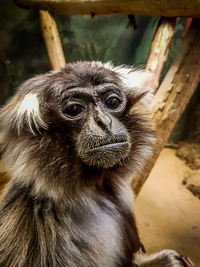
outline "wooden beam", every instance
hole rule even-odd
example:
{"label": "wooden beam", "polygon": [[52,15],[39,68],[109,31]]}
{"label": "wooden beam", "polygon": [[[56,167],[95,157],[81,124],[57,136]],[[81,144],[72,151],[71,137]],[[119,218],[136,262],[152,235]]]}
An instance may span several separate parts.
{"label": "wooden beam", "polygon": [[159,24],[155,33],[151,46],[149,57],[146,66],[146,70],[151,72],[154,76],[154,79],[152,79],[152,83],[151,87],[153,92],[156,90],[159,84],[161,74],[168,56],[171,41],[173,37],[175,25],[176,23],[176,18],[170,18],[162,17],[160,20]]}
{"label": "wooden beam", "polygon": [[194,23],[185,38],[174,62],[164,79],[155,96],[155,101],[151,104],[154,110],[150,119],[154,122],[154,127],[157,136],[157,140],[154,152],[152,156],[146,160],[145,168],[133,182],[133,188],[137,194],[147,178],[159,155],[177,121],[180,117],[200,81],[200,41],[199,20],[196,24]]}
{"label": "wooden beam", "polygon": [[157,16],[175,17],[179,16],[186,17],[200,17],[200,0],[148,0],[15,0],[15,3],[21,7],[30,8],[34,8],[48,10],[53,13],[78,15],[83,14],[103,15],[112,14],[137,14]]}
{"label": "wooden beam", "polygon": [[47,51],[48,56],[50,64],[52,70],[60,69],[66,65],[66,63],[63,50],[56,23],[54,19],[50,14],[48,11],[39,10],[41,26],[43,37]]}

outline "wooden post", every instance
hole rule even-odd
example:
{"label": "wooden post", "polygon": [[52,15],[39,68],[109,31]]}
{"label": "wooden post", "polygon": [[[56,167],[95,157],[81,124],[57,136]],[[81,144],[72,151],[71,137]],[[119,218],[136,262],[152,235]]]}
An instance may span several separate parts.
{"label": "wooden post", "polygon": [[63,50],[56,23],[54,19],[50,14],[48,11],[46,11],[40,10],[39,12],[40,16],[41,28],[45,44],[47,51],[51,69],[54,70],[59,69],[65,66],[67,64],[66,63]]}
{"label": "wooden post", "polygon": [[170,134],[175,124],[180,117],[200,81],[200,38],[199,23],[197,20],[196,26],[194,22],[185,38],[174,62],[170,68],[155,96],[155,100],[152,104],[154,111],[151,119],[154,123],[154,127],[158,138],[156,144],[154,152],[152,156],[146,160],[145,168],[133,182],[133,188],[137,195],[148,176],[158,157]]}
{"label": "wooden post", "polygon": [[174,33],[174,30],[176,22],[176,18],[161,18],[157,29],[154,36],[151,46],[150,54],[146,65],[146,69],[154,74],[154,78],[152,81],[152,91],[155,91],[158,87],[161,74],[164,67],[165,62],[167,58],[171,41]]}
{"label": "wooden post", "polygon": [[120,14],[135,14],[156,16],[175,17],[200,17],[200,4],[199,0],[147,0],[95,0],[14,0],[16,4],[21,7],[30,8],[35,8],[39,9],[48,10],[53,13],[58,14],[64,14],[77,15],[86,14],[90,15],[92,14],[97,15]]}

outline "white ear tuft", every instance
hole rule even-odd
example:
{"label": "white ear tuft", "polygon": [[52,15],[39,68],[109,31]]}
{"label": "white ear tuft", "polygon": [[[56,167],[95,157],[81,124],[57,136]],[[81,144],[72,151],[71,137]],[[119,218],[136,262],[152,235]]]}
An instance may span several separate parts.
{"label": "white ear tuft", "polygon": [[19,94],[17,94],[11,98],[7,104],[2,109],[0,113],[0,133],[2,136],[6,136],[8,132],[12,129],[16,129],[18,133],[19,135],[24,126],[25,127],[31,132],[35,135],[37,131],[39,133],[41,128],[45,129],[49,128],[47,124],[42,118],[39,105],[39,100],[37,94],[33,93],[27,93],[24,97],[20,97]]}
{"label": "white ear tuft", "polygon": [[36,94],[28,93],[18,105],[19,105],[17,112],[19,116],[22,115],[24,115],[27,111],[27,114],[35,113],[36,111],[36,114],[39,110],[39,103],[37,97],[37,95]]}
{"label": "white ear tuft", "polygon": [[28,126],[32,133],[34,134],[33,124],[38,132],[40,127],[41,127],[45,129],[47,128],[47,125],[43,120],[41,116],[39,105],[39,101],[37,95],[38,94],[28,93],[22,100],[19,104],[18,102],[16,121],[18,130],[19,133],[23,124],[23,120],[26,120]]}

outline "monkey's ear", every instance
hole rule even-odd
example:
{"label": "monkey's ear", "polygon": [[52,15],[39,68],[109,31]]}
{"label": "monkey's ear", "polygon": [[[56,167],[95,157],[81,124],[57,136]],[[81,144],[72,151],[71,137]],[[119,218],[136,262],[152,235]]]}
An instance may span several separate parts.
{"label": "monkey's ear", "polygon": [[17,132],[19,135],[23,129],[30,132],[35,135],[39,132],[41,128],[47,129],[47,123],[43,119],[41,113],[40,103],[41,95],[41,91],[42,85],[44,88],[44,83],[39,82],[37,76],[28,80],[23,84],[21,86],[17,92],[8,102],[1,110],[0,115],[0,130],[1,136],[3,133],[7,133],[11,131]]}

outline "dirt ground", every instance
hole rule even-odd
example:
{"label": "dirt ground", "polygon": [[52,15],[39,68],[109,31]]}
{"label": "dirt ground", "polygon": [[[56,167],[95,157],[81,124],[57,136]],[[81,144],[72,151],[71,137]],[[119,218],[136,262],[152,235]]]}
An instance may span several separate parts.
{"label": "dirt ground", "polygon": [[185,255],[190,256],[197,267],[200,267],[200,200],[196,197],[182,184],[185,174],[188,170],[188,167],[179,159],[175,155],[175,150],[171,149],[164,149],[153,169],[150,176],[145,184],[136,200],[136,217],[141,239],[148,253],[151,253],[166,248],[174,249]]}

